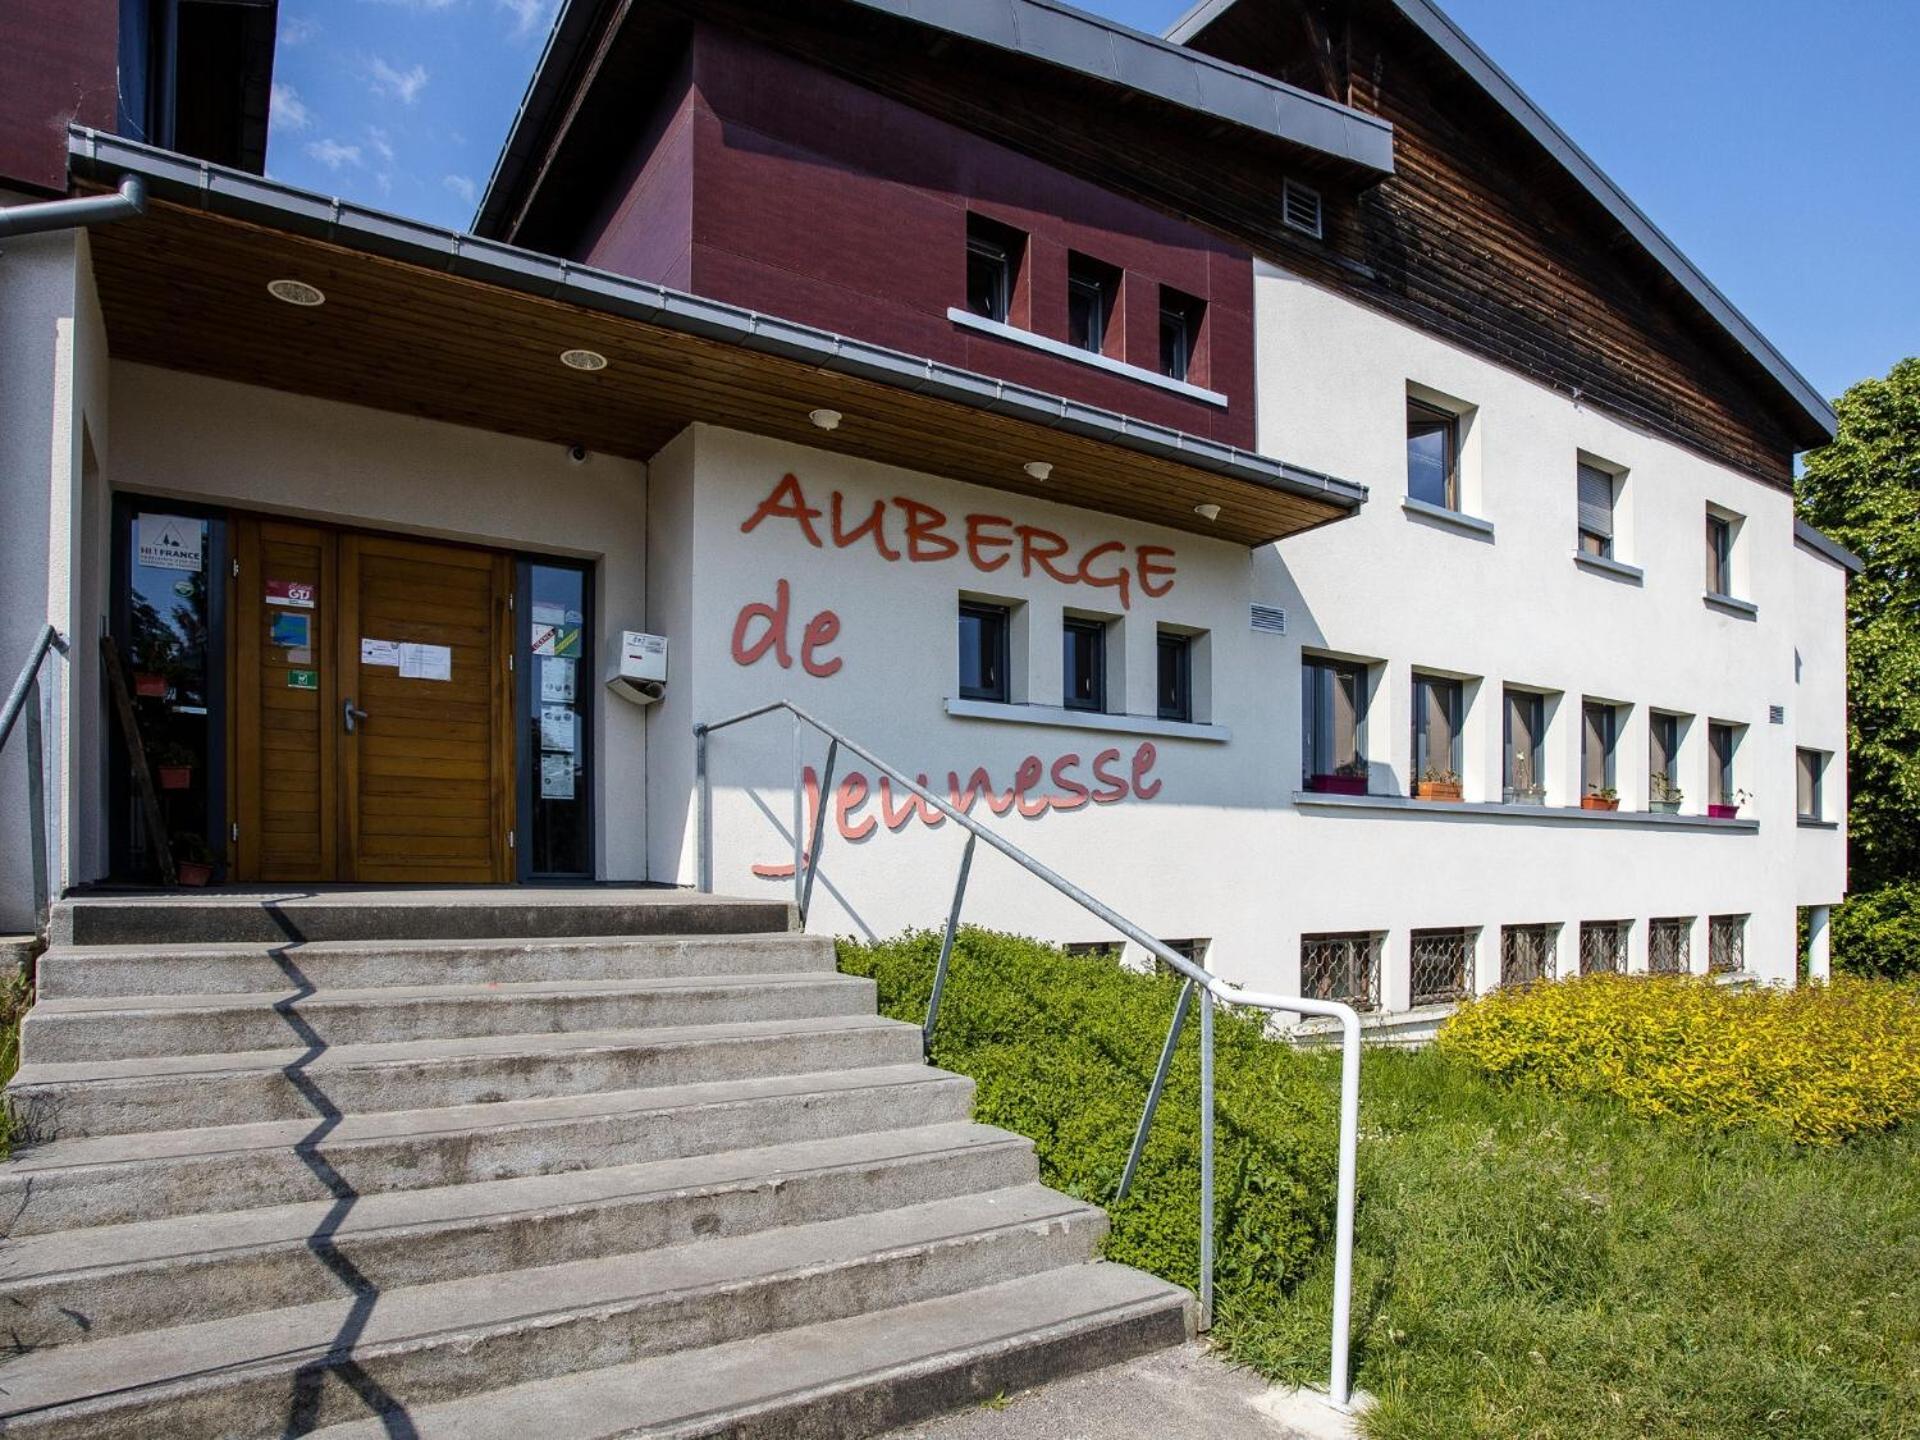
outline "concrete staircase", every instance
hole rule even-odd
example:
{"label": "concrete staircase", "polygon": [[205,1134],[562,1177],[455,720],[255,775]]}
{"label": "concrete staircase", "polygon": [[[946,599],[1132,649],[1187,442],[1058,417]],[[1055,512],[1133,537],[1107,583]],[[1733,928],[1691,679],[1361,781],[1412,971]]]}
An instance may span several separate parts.
{"label": "concrete staircase", "polygon": [[1029,1141],[968,1121],[972,1082],[923,1064],[917,1028],[877,1018],[871,983],[835,973],[830,940],[792,933],[790,907],[657,890],[98,898],[61,903],[9,1100],[31,1140],[0,1166],[0,1312],[16,1353],[0,1361],[0,1429],[33,1437],[354,1437],[857,1436],[1185,1338],[1190,1298],[1175,1286],[1094,1258],[1103,1212],[1041,1187]]}

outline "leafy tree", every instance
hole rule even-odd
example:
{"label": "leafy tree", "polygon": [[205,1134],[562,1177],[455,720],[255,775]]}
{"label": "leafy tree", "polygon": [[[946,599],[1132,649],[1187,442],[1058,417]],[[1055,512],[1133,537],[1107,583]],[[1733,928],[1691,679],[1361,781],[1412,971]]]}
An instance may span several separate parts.
{"label": "leafy tree", "polygon": [[1866,568],[1849,586],[1848,622],[1850,901],[1835,923],[1836,958],[1863,969],[1920,971],[1920,953],[1883,930],[1898,930],[1902,941],[1914,937],[1920,904],[1920,357],[1900,361],[1884,379],[1869,379],[1852,386],[1837,404],[1838,434],[1833,442],[1807,456],[1797,494],[1802,517],[1861,556]]}

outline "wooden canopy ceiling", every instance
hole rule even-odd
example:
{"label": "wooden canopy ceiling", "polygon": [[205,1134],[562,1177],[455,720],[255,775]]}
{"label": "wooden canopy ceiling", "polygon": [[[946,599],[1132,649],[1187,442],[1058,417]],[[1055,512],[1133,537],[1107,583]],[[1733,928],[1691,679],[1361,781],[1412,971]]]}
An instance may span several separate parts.
{"label": "wooden canopy ceiling", "polygon": [[[123,359],[646,460],[689,423],[703,421],[1249,545],[1260,544],[1351,514],[1352,502],[1296,493],[1044,425],[787,358],[177,205],[155,201],[145,216],[99,227],[90,238],[111,353]],[[302,309],[270,297],[267,282],[288,276],[319,287],[327,301]],[[610,364],[594,374],[564,368],[560,352],[578,347],[601,352]],[[822,406],[844,414],[838,430],[816,429],[807,413]],[[1029,479],[1022,466],[1037,459],[1054,465],[1046,484]],[[1195,514],[1202,503],[1221,507],[1216,521]]]}

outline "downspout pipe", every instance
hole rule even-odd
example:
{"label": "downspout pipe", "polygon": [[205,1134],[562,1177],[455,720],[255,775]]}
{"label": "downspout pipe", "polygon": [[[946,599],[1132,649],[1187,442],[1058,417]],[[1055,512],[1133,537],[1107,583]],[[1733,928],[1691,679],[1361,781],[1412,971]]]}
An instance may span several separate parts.
{"label": "downspout pipe", "polygon": [[116,194],[88,196],[0,208],[0,239],[95,225],[144,214],[147,202],[146,185],[142,177],[130,174],[123,178]]}

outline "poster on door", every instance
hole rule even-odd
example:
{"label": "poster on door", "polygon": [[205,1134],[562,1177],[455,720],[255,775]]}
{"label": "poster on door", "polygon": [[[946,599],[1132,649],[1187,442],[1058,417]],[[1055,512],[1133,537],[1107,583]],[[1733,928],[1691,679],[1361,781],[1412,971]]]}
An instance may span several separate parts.
{"label": "poster on door", "polygon": [[140,513],[136,520],[138,564],[148,568],[197,572],[203,567],[203,533],[200,521],[172,515]]}

